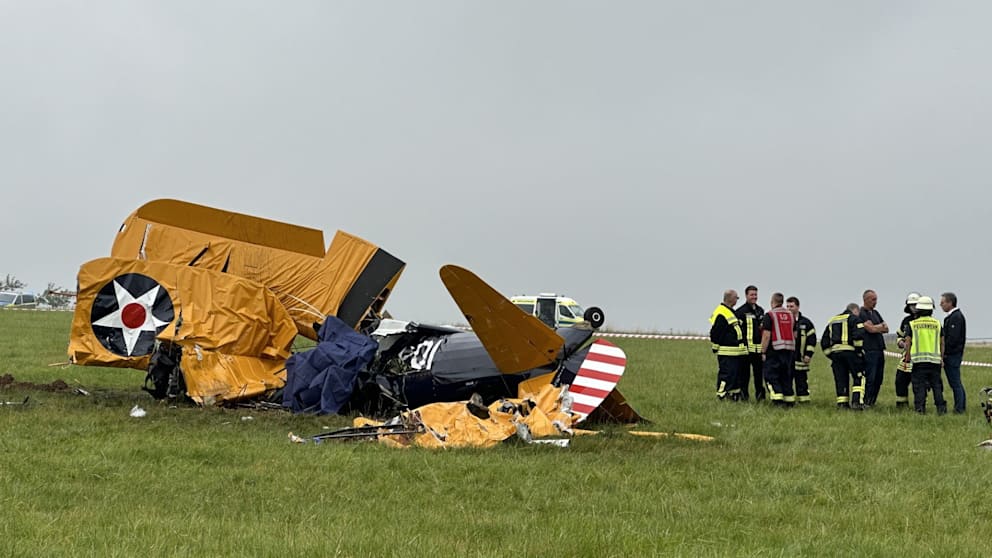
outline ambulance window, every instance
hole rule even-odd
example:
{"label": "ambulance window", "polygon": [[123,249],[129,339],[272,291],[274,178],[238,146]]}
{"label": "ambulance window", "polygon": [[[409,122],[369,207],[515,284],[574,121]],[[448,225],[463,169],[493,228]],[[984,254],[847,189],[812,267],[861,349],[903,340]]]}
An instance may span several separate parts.
{"label": "ambulance window", "polygon": [[572,318],[576,317],[572,314],[570,308],[562,304],[559,304],[559,312],[560,316],[567,318]]}
{"label": "ambulance window", "polygon": [[515,305],[529,315],[533,315],[534,308],[534,304],[522,303],[516,303]]}

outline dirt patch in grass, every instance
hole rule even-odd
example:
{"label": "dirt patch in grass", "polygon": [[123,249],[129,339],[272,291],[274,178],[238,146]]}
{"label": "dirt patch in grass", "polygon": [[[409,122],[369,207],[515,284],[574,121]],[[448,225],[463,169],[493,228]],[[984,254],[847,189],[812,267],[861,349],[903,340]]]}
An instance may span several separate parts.
{"label": "dirt patch in grass", "polygon": [[22,382],[16,381],[13,375],[9,374],[0,375],[0,389],[5,389],[9,388],[33,390],[49,392],[58,392],[69,391],[71,388],[64,380],[58,379],[46,384],[41,384],[30,382]]}

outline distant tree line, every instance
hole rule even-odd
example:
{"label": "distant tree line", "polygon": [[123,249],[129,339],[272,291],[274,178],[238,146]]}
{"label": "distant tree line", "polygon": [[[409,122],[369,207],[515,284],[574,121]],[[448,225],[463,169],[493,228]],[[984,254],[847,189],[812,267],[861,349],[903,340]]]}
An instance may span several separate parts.
{"label": "distant tree line", "polygon": [[0,285],[0,289],[5,290],[18,290],[24,288],[26,284],[17,279],[13,275],[7,274],[3,281]]}

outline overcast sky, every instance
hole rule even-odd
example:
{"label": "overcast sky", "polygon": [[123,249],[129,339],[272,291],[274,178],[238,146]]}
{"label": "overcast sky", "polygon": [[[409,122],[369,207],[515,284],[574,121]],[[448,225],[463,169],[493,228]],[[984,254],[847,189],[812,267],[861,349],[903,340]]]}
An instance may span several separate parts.
{"label": "overcast sky", "polygon": [[80,263],[109,254],[115,232],[128,213],[153,198],[175,198],[325,230],[327,243],[338,228],[366,238],[408,263],[388,307],[396,317],[427,322],[453,322],[461,317],[437,276],[446,262],[466,266],[506,295],[554,290],[603,308],[611,328],[702,332],[724,289],[759,285],[762,306],[774,290],[798,296],[818,328],[869,287],[879,292],[879,309],[895,331],[907,291],[955,291],[969,322],[969,337],[992,337],[989,252],[992,103],[992,2],[835,1],[829,2],[549,2],[108,1],[72,2],[0,0],[0,182],[3,191],[1,276],[10,273],[40,292],[51,281],[72,288]]}

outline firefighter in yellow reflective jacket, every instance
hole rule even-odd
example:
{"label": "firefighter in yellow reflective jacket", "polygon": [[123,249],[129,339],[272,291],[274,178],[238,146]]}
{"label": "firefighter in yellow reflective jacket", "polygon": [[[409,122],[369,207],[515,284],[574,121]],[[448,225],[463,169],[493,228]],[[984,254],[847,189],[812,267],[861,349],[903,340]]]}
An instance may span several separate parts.
{"label": "firefighter in yellow reflective jacket", "polygon": [[[896,404],[897,408],[908,408],[908,396],[911,379],[912,364],[904,359],[901,359],[897,367],[897,371],[895,379],[895,384]],[[904,311],[906,315],[903,319],[896,333],[898,347],[905,352],[906,346],[906,342],[910,329],[909,323],[916,318],[916,305],[920,295],[914,292],[907,294]]]}
{"label": "firefighter in yellow reflective jacket", "polygon": [[[831,318],[824,330],[821,340],[821,347],[824,353],[830,360],[835,382],[837,407],[842,408],[850,406],[851,409],[862,410],[866,383],[864,372],[863,346],[864,332],[864,325],[858,318],[860,306],[850,302],[844,312]],[[849,385],[853,379],[853,388]]]}
{"label": "firefighter in yellow reflective jacket", "polygon": [[796,348],[794,356],[794,364],[793,377],[795,385],[795,392],[797,403],[810,403],[810,395],[808,381],[808,376],[811,360],[815,352],[817,338],[815,327],[809,318],[800,313],[800,300],[794,296],[790,296],[786,301],[786,308],[793,313],[795,320],[795,336]]}
{"label": "firefighter in yellow reflective jacket", "polygon": [[737,401],[741,400],[741,391],[738,382],[740,369],[747,355],[747,350],[740,322],[734,313],[733,306],[739,298],[737,292],[733,289],[725,291],[722,303],[716,307],[710,318],[710,338],[712,345],[712,350],[717,356],[718,363],[717,384],[717,399]]}
{"label": "firefighter in yellow reflective jacket", "polygon": [[911,375],[914,395],[914,407],[917,413],[924,413],[928,389],[932,389],[938,415],[947,413],[946,402],[943,397],[943,387],[941,377],[941,366],[944,347],[940,321],[932,317],[934,306],[932,298],[927,296],[919,296],[916,306],[917,317],[911,321],[906,341],[906,349],[903,361],[912,363]]}

